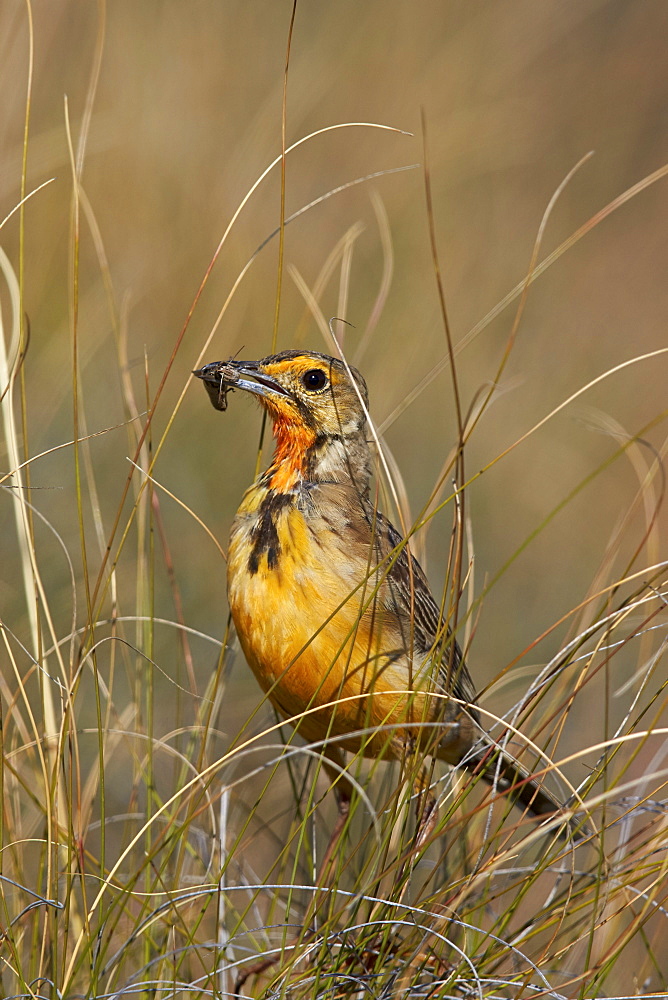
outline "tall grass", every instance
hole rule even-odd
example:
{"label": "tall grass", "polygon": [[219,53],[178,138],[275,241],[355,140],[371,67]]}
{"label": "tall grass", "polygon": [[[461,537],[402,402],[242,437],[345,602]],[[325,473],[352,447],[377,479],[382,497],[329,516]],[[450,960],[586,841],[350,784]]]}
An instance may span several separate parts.
{"label": "tall grass", "polygon": [[[354,792],[349,820],[329,864],[322,861],[336,817],[336,803],[316,745],[305,745],[250,684],[226,615],[222,524],[233,512],[238,482],[230,441],[250,419],[238,396],[194,458],[178,421],[190,391],[207,439],[214,418],[199,385],[190,390],[189,370],[232,351],[224,326],[256,264],[326,201],[344,201],[356,187],[370,190],[378,284],[363,313],[349,309],[363,224],[344,224],[310,282],[286,251],[280,320],[289,322],[296,347],[306,342],[376,370],[396,267],[391,221],[376,185],[403,163],[345,178],[292,211],[281,228],[263,218],[267,239],[230,272],[217,316],[204,318],[213,266],[237,239],[237,221],[265,180],[284,170],[294,150],[333,136],[324,128],[288,145],[240,199],[162,353],[150,357],[134,338],[85,181],[86,152],[102,51],[100,37],[77,141],[68,132],[71,197],[68,270],[61,293],[69,304],[67,354],[59,346],[47,378],[29,365],[37,338],[28,307],[32,263],[22,206],[14,258],[2,252],[0,375],[4,519],[0,690],[2,761],[0,772],[0,995],[7,997],[227,996],[300,997],[592,997],[668,992],[666,888],[666,562],[661,533],[666,411],[656,410],[628,430],[593,407],[579,415],[606,438],[606,451],[579,478],[556,489],[551,506],[527,526],[492,578],[475,563],[476,520],[467,503],[471,487],[578,401],[586,402],[608,380],[622,387],[636,367],[651,372],[664,363],[665,349],[635,352],[582,378],[481,465],[468,456],[496,419],[500,399],[513,385],[505,370],[524,324],[534,282],[602,221],[668,173],[665,167],[619,194],[548,253],[541,246],[554,198],[526,251],[526,276],[464,337],[449,328],[447,271],[438,255],[438,217],[428,196],[415,207],[424,220],[424,249],[442,293],[440,318],[454,345],[424,376],[374,429],[384,507],[403,528],[420,559],[448,547],[442,598],[476,675],[475,652],[487,610],[515,562],[600,481],[627,493],[585,592],[574,587],[568,614],[557,600],[541,634],[523,631],[523,646],[497,665],[480,701],[487,727],[570,805],[581,836],[565,838],[558,818],[541,826],[467,775],[436,766],[431,773],[439,817],[425,844],[415,840],[421,758],[409,755],[401,764],[351,759],[346,773]],[[418,500],[384,438],[443,371],[443,395],[462,394],[453,440],[429,434],[431,483]],[[462,353],[504,310],[505,344],[487,365],[462,378]],[[66,406],[69,430],[42,452],[33,450],[31,429]],[[225,510],[207,505],[191,478],[214,465]],[[88,335],[93,315],[110,329],[102,364],[91,369]],[[531,586],[551,608],[554,568],[546,561]],[[105,288],[105,308],[96,313],[85,294],[93,280]],[[337,316],[354,319],[357,330],[330,327],[327,309],[334,298]],[[341,125],[352,148],[360,128]],[[575,516],[571,547],[584,545]],[[433,181],[423,156],[421,178]],[[169,450],[179,461],[159,464]],[[389,126],[368,124],[382,137]]]}

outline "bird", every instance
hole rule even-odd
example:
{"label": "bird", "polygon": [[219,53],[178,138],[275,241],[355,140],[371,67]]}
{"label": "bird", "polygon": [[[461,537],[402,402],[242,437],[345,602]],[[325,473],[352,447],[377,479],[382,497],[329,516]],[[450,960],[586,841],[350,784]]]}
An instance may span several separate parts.
{"label": "bird", "polygon": [[[568,809],[484,729],[477,706],[475,688],[459,646],[406,539],[379,509],[372,496],[373,453],[368,431],[368,390],[362,374],[342,360],[312,350],[287,350],[256,361],[230,360],[208,364],[192,373],[202,380],[216,410],[226,409],[228,392],[241,390],[257,399],[271,420],[275,442],[272,461],[245,492],[232,525],[227,556],[227,586],[230,611],[244,656],[271,703],[307,741],[320,747],[332,774],[342,774],[344,751],[372,758],[401,759],[416,751],[477,773],[492,787],[540,819]],[[349,794],[338,781],[340,817],[347,814]]]}

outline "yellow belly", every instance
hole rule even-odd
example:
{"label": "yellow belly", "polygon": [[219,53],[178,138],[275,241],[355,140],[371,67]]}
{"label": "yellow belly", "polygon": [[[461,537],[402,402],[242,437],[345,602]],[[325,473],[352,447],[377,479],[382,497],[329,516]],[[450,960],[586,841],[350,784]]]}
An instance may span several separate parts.
{"label": "yellow belly", "polygon": [[228,553],[228,592],[231,611],[245,657],[270,700],[307,740],[316,741],[339,736],[338,746],[372,755],[398,753],[405,742],[405,726],[409,719],[420,719],[425,709],[424,695],[406,690],[410,676],[407,655],[397,647],[397,639],[384,625],[373,594],[375,579],[366,581],[367,562],[355,564],[341,537],[320,521],[306,523],[303,513],[295,506],[286,507],[275,519],[279,553],[274,565],[266,553],[259,559],[255,572],[248,571],[253,542],[254,510],[242,507],[234,525]]}

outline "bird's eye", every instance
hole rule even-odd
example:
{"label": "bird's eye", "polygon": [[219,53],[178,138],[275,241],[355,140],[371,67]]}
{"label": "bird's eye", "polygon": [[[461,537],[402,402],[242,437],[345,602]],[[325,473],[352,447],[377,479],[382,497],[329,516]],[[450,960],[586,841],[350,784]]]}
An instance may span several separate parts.
{"label": "bird's eye", "polygon": [[323,389],[327,384],[328,380],[326,374],[320,369],[312,369],[307,371],[302,375],[301,380],[304,387],[310,391],[315,391]]}

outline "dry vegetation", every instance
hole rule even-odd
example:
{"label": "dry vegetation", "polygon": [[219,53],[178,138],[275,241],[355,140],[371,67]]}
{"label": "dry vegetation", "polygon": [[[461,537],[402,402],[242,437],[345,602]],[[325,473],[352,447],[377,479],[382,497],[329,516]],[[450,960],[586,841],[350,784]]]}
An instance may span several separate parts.
{"label": "dry vegetation", "polygon": [[[0,340],[0,710],[0,997],[449,997],[558,998],[664,995],[668,991],[665,491],[668,162],[665,4],[482,2],[301,2],[297,7],[282,117],[290,2],[39,4],[5,0],[0,8],[0,242],[2,333]],[[347,357],[365,372],[400,511],[435,589],[453,609],[485,712],[527,736],[552,788],[583,803],[589,833],[575,847],[440,767],[433,774],[440,822],[422,851],[414,844],[415,759],[399,766],[351,762],[358,791],[347,832],[326,873],[319,870],[336,809],[315,747],[305,747],[266,707],[226,625],[224,549],[229,522],[261,456],[258,413],[237,393],[224,416],[214,412],[189,370],[239,351],[253,359],[277,347],[329,348],[331,315],[354,324],[339,331]],[[438,279],[440,271],[454,350],[450,361]],[[453,377],[462,396],[461,426],[453,402]]]}

